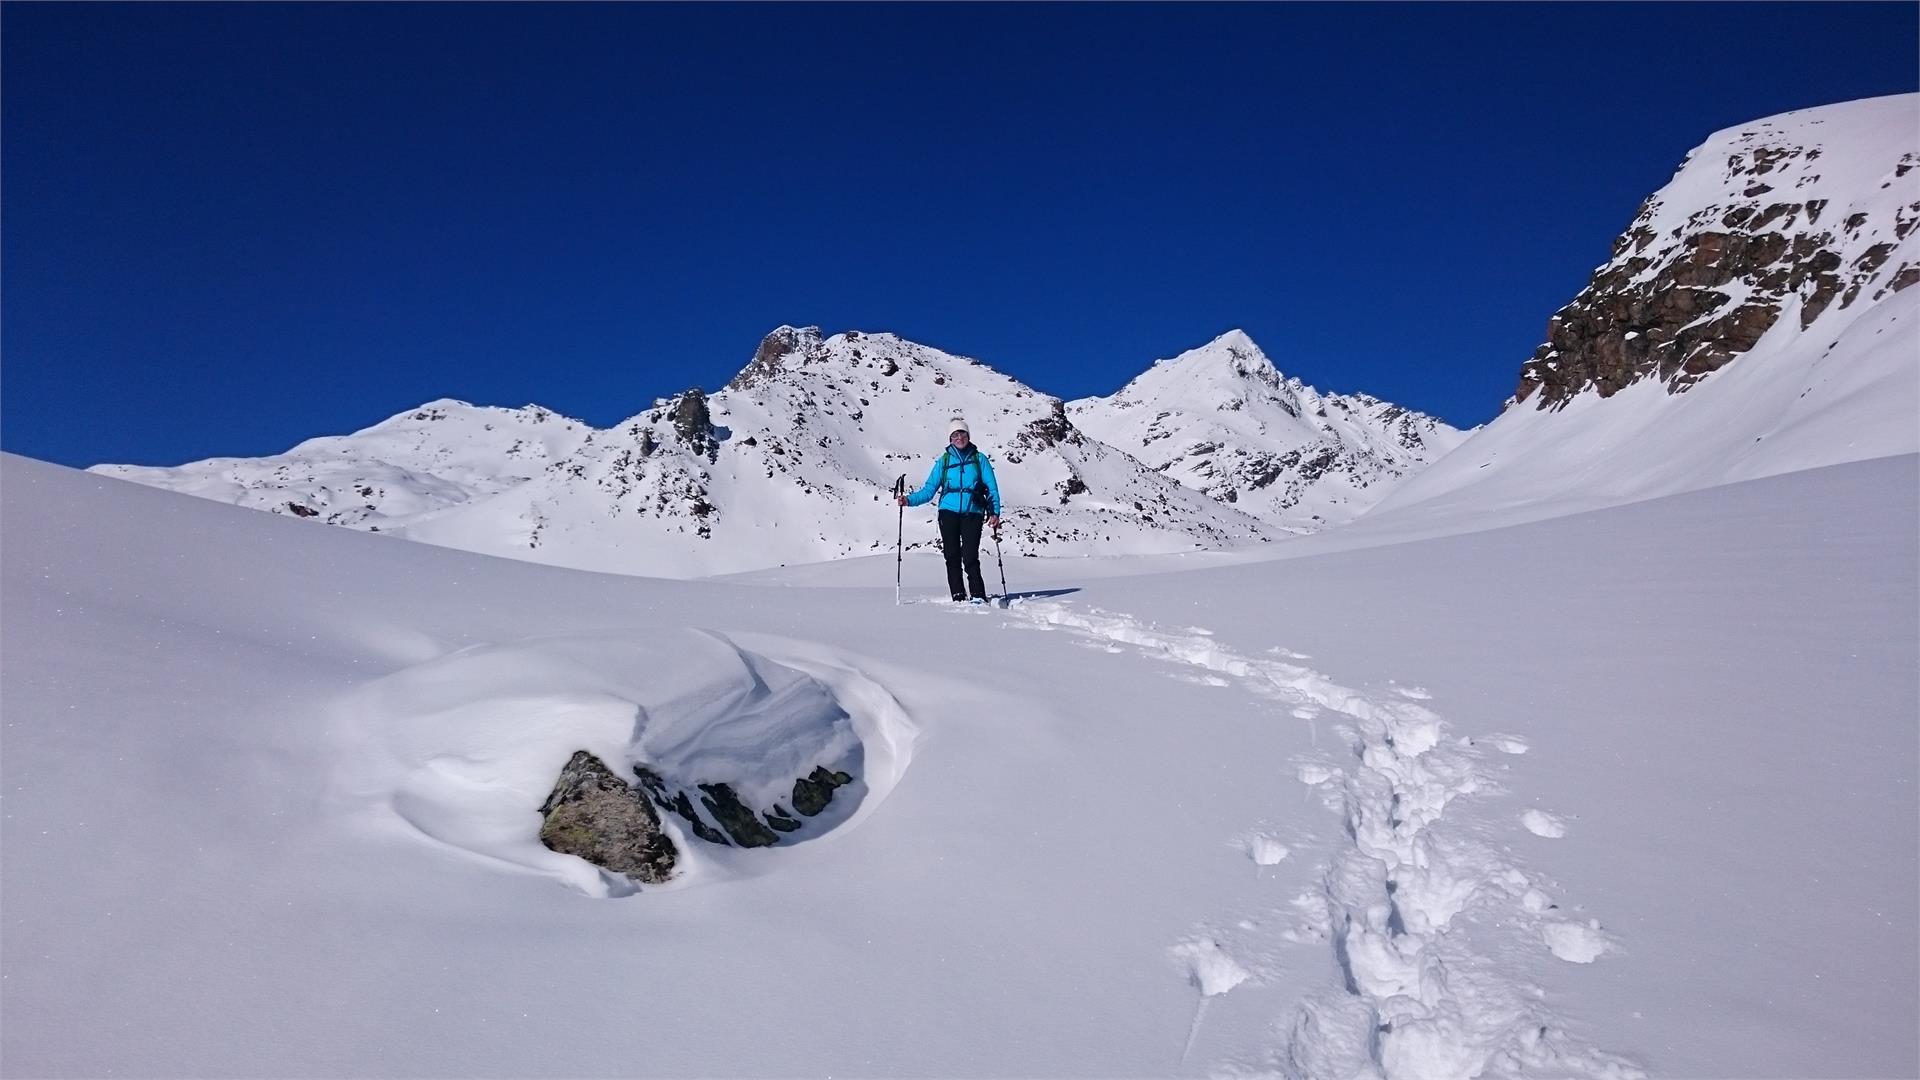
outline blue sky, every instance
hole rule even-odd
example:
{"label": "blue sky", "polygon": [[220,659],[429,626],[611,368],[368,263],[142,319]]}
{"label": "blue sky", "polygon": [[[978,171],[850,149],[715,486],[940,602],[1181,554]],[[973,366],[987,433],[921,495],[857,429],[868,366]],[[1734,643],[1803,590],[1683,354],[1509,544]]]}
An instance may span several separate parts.
{"label": "blue sky", "polygon": [[779,323],[892,332],[969,356],[1064,398],[1111,392],[1148,364],[1241,326],[1288,372],[1328,391],[1364,390],[1467,426],[1493,417],[1555,310],[1576,293],[1640,203],[1711,131],[1786,110],[1918,89],[1916,4],[1346,5],[9,5],[0,10],[0,446],[72,465],[274,453],[312,435],[346,433],[434,397],[545,406],[606,426],[688,386],[719,387]]}

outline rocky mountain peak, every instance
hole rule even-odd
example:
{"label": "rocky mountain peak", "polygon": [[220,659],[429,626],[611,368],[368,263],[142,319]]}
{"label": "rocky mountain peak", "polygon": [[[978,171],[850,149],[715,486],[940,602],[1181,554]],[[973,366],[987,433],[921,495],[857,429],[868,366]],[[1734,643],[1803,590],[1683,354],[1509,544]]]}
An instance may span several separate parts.
{"label": "rocky mountain peak", "polygon": [[742,389],[750,387],[783,369],[790,358],[817,359],[826,351],[821,330],[818,326],[798,327],[782,325],[767,334],[757,348],[751,362],[728,383],[727,389]]}
{"label": "rocky mountain peak", "polygon": [[1179,382],[1201,379],[1215,386],[1226,387],[1237,394],[1240,383],[1249,381],[1269,388],[1282,386],[1284,379],[1278,369],[1254,341],[1242,329],[1232,329],[1206,344],[1155,364],[1149,375],[1158,375],[1159,379],[1149,380],[1144,376],[1132,386],[1152,381]]}
{"label": "rocky mountain peak", "polygon": [[1647,200],[1580,294],[1550,319],[1546,340],[1524,366],[1514,400],[1556,409],[1589,388],[1605,398],[1643,379],[1660,379],[1676,394],[1751,349],[1778,325],[1792,334],[1835,319],[1920,281],[1920,251],[1910,239],[1920,218],[1920,157],[1920,95],[1901,95],[1796,112],[1722,131],[1691,153],[1669,183]]}
{"label": "rocky mountain peak", "polygon": [[1435,419],[1362,395],[1323,394],[1297,378],[1286,378],[1246,332],[1235,329],[1199,347],[1159,362],[1111,397],[1076,400],[1066,409],[1075,424],[1093,438],[1132,450],[1143,462],[1187,487],[1293,530],[1312,531],[1356,517],[1402,480],[1460,441],[1462,434]]}

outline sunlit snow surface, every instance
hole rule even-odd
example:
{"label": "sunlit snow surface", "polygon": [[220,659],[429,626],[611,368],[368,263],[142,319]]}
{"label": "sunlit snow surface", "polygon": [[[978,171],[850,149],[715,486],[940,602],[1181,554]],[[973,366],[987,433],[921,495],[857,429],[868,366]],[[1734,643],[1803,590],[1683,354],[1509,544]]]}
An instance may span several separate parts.
{"label": "sunlit snow surface", "polygon": [[[1903,454],[1507,528],[1259,563],[1008,558],[1009,606],[894,605],[891,556],[706,583],[609,578],[310,525],[14,458],[0,472],[3,756],[1,1049],[7,1075],[734,1075],[1903,1076],[1914,1066],[1920,822],[1915,777],[1920,470]],[[536,806],[574,748],[767,785],[814,761],[859,767],[861,789],[804,841],[758,851],[713,848],[674,830],[687,859],[673,884],[636,892],[538,844]],[[938,562],[906,562],[908,600],[939,594]]]}
{"label": "sunlit snow surface", "polygon": [[[1510,409],[1345,527],[1291,540],[1109,447],[1053,439],[1052,403],[975,364],[883,335],[811,339],[757,393],[714,396],[726,450],[680,445],[660,408],[604,433],[539,410],[487,410],[446,402],[262,463],[214,462],[164,475],[196,495],[410,532],[448,548],[312,524],[11,457],[0,461],[0,1065],[6,1076],[787,1076],[1784,1077],[1914,1076],[1920,995],[1920,288],[1827,311],[1802,333],[1791,310],[1751,350],[1677,397],[1653,381],[1549,411]],[[540,845],[538,806],[575,750],[682,785],[715,780],[760,803],[815,766],[855,776],[822,813],[770,850],[715,847],[665,817],[683,857],[673,881],[642,889]],[[1017,520],[986,574],[1013,594],[996,607],[948,606],[936,557],[910,549],[895,605],[897,514],[882,494],[958,401],[1005,462]],[[1763,121],[1834,138],[1821,168],[1835,199],[1906,200],[1911,167],[1860,193],[1858,169],[1888,149],[1821,109]],[[1746,128],[1717,134],[1666,190],[1676,214],[1713,200],[1722,144]],[[1184,439],[1247,433],[1208,417],[1206,395],[1164,412]],[[661,574],[746,573],[686,582],[598,575],[451,548]],[[1363,472],[1314,512],[1357,512],[1379,492]],[[1920,243],[1908,230],[1882,270],[1894,274]],[[374,474],[336,460],[369,445]]]}

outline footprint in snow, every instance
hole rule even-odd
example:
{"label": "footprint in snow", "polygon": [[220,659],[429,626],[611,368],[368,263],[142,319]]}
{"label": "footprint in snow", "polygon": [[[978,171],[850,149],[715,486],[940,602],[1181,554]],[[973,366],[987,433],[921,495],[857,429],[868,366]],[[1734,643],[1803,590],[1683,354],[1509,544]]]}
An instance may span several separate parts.
{"label": "footprint in snow", "polygon": [[1549,924],[1542,928],[1542,937],[1550,951],[1558,958],[1573,963],[1591,963],[1612,948],[1596,919],[1585,924],[1565,922]]}
{"label": "footprint in snow", "polygon": [[1211,938],[1200,938],[1187,941],[1172,947],[1169,951],[1186,969],[1191,982],[1206,999],[1225,993],[1249,979],[1252,975]]}
{"label": "footprint in snow", "polygon": [[1186,968],[1190,983],[1201,992],[1180,1059],[1183,1063],[1191,1053],[1199,1035],[1207,1004],[1213,997],[1223,994],[1251,978],[1250,973],[1208,937],[1186,941],[1171,948],[1169,953]]}
{"label": "footprint in snow", "polygon": [[1297,776],[1301,782],[1310,786],[1317,786],[1342,775],[1340,769],[1318,764],[1306,764],[1298,767]]}
{"label": "footprint in snow", "polygon": [[1566,833],[1565,825],[1557,816],[1535,809],[1530,809],[1521,816],[1522,823],[1528,831],[1539,837],[1556,839],[1564,837]]}
{"label": "footprint in snow", "polygon": [[1290,856],[1290,848],[1274,836],[1264,833],[1255,833],[1241,840],[1241,846],[1255,864],[1262,867],[1274,865]]}

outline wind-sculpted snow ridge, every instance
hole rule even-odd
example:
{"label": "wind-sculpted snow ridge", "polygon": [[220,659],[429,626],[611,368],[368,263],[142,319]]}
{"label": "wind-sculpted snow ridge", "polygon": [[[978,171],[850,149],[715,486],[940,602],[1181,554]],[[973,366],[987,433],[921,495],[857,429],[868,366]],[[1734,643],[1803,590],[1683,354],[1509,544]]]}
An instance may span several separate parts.
{"label": "wind-sculpted snow ridge", "polygon": [[[1294,774],[1342,816],[1344,842],[1330,857],[1318,892],[1294,900],[1301,919],[1280,934],[1286,942],[1330,944],[1343,985],[1303,1002],[1266,1060],[1226,1063],[1225,1072],[1308,1078],[1378,1077],[1387,1080],[1437,1080],[1488,1075],[1625,1078],[1645,1075],[1630,1061],[1584,1044],[1525,973],[1528,958],[1547,954],[1572,963],[1592,963],[1617,945],[1595,920],[1574,917],[1551,898],[1549,886],[1493,842],[1447,820],[1455,801],[1495,791],[1478,739],[1456,735],[1416,687],[1369,692],[1342,686],[1280,649],[1260,657],[1239,654],[1199,627],[1167,632],[1121,614],[1079,609],[1061,601],[1013,601],[1006,610],[1037,626],[1062,629],[1106,645],[1136,648],[1150,656],[1230,678],[1308,721],[1329,714],[1349,750],[1345,758],[1295,763]],[[1200,936],[1170,946],[1201,994],[1193,1025],[1197,1034],[1207,1001],[1253,978],[1220,941]],[[1255,832],[1244,846],[1257,865],[1274,863],[1291,853],[1273,837]],[[1529,747],[1513,735],[1491,735],[1484,741],[1497,753],[1517,756]],[[1525,826],[1540,836],[1539,822],[1558,820],[1534,811]]]}
{"label": "wind-sculpted snow ridge", "polygon": [[[545,875],[592,897],[625,896],[636,891],[630,880],[541,845],[539,808],[567,759],[578,749],[594,754],[633,784],[640,766],[667,792],[690,792],[685,809],[660,816],[681,857],[673,889],[761,869],[785,851],[744,852],[721,839],[729,824],[701,794],[724,783],[743,807],[778,808],[799,827],[780,836],[780,850],[865,821],[899,781],[911,758],[917,729],[890,694],[828,648],[756,635],[674,629],[574,635],[470,648],[395,672],[347,694],[330,709],[332,735],[340,749],[329,798],[372,833],[401,842],[425,842],[496,867]],[[853,777],[822,809],[793,810],[795,781],[821,768]]]}

